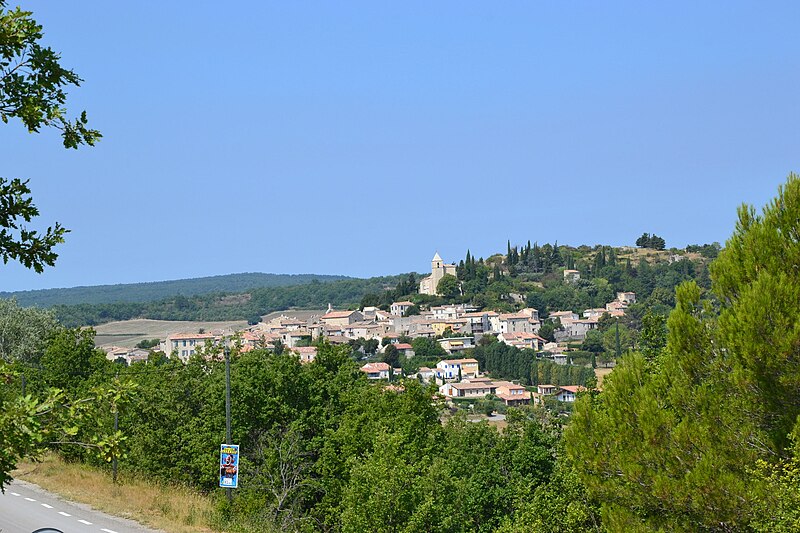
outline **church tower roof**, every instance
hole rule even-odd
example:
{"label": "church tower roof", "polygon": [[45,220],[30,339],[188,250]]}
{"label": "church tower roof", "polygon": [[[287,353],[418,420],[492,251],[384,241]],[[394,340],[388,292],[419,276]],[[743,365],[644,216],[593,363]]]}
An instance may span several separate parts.
{"label": "church tower roof", "polygon": [[438,253],[438,251],[437,251],[434,256],[432,260],[433,261],[442,261],[442,259]]}

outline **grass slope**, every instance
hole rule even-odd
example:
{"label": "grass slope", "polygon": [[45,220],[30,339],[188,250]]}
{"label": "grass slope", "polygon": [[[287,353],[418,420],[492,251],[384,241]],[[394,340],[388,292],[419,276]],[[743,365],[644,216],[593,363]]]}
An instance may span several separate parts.
{"label": "grass slope", "polygon": [[118,485],[113,484],[107,471],[73,463],[67,463],[53,455],[46,455],[40,463],[22,461],[12,475],[16,478],[33,483],[68,500],[85,504],[109,514],[134,520],[144,525],[176,533],[204,533],[220,530],[214,526],[215,508],[213,497],[203,495],[184,487],[157,485],[121,472]]}

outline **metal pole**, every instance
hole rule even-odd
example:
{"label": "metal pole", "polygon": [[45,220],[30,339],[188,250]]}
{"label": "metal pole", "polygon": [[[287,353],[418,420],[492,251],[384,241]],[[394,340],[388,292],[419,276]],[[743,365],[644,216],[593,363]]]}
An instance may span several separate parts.
{"label": "metal pole", "polygon": [[[118,470],[117,453],[115,449],[112,459],[112,481],[115,486],[117,483],[117,476]],[[118,406],[115,401],[112,405],[113,405],[114,417],[114,438],[116,439],[118,428]],[[117,385],[119,372],[117,370],[115,377],[115,385]]]}
{"label": "metal pole", "polygon": [[[118,465],[117,454],[115,451],[112,460],[112,481],[115,486],[117,483],[117,479]],[[114,411],[114,431],[115,439],[118,429],[118,410],[115,404]]]}
{"label": "metal pole", "polygon": [[[227,346],[224,348],[225,362],[226,384],[226,395],[225,399],[226,417],[226,444],[231,444],[232,439],[231,434],[231,410],[230,387],[230,350]],[[232,490],[227,487],[226,492],[229,503],[232,503]]]}

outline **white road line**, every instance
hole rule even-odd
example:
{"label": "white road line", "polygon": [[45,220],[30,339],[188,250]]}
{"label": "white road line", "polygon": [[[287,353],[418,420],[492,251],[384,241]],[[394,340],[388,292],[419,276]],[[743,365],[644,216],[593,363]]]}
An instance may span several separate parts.
{"label": "white road line", "polygon": [[12,492],[9,494],[13,494],[11,495],[19,497],[21,495],[18,493]]}
{"label": "white road line", "polygon": [[92,525],[92,523],[88,521],[80,519],[80,520],[77,521],[86,525]]}
{"label": "white road line", "polygon": [[116,533],[118,532],[108,529],[102,528],[101,531],[108,533]]}
{"label": "white road line", "polygon": [[48,509],[52,509],[53,507],[50,505],[43,503],[41,505],[46,508]]}
{"label": "white road line", "polygon": [[24,499],[28,501],[33,502],[38,501],[32,498],[26,497],[25,497]]}
{"label": "white road line", "polygon": [[68,513],[61,511],[59,511],[58,514],[59,514],[66,517],[71,517],[72,515]]}

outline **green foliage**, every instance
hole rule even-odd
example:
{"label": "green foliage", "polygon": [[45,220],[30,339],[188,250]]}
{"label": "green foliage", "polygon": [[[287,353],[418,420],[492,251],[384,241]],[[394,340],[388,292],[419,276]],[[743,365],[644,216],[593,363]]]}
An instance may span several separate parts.
{"label": "green foliage", "polygon": [[73,122],[65,118],[66,110],[62,107],[66,101],[66,87],[79,86],[82,81],[75,72],[63,68],[59,63],[59,55],[51,49],[41,45],[42,27],[31,18],[31,13],[18,8],[10,10],[5,9],[6,1],[1,1],[0,6],[0,88],[0,120],[6,123],[13,118],[19,118],[30,132],[37,132],[43,127],[53,127],[62,131],[64,147],[76,148],[81,144],[93,145],[102,137],[99,132],[86,127],[87,122],[85,111]]}
{"label": "green foliage", "polygon": [[433,339],[422,337],[414,338],[411,344],[416,358],[429,360],[434,359],[439,359],[445,357],[447,353],[440,344]]}
{"label": "green foliage", "polygon": [[460,285],[458,279],[454,276],[450,274],[445,274],[439,281],[436,288],[436,293],[445,298],[451,299],[459,297],[461,293]]}
{"label": "green foliage", "polygon": [[47,289],[6,293],[0,293],[0,297],[13,297],[23,306],[48,307],[58,305],[136,303],[161,301],[181,295],[186,296],[216,295],[238,293],[260,288],[292,286],[343,280],[348,278],[341,276],[302,274],[290,275],[286,274],[241,273],[216,276],[167,281],[68,288]]}
{"label": "green foliage", "polygon": [[400,366],[400,361],[397,348],[394,345],[390,344],[385,347],[384,352],[382,357],[382,361],[388,364],[393,368],[396,368]]}
{"label": "green foliage", "polygon": [[651,248],[657,250],[663,250],[665,247],[665,243],[664,239],[654,234],[643,233],[641,237],[636,240],[636,246],[644,248]]}
{"label": "green foliage", "polygon": [[160,339],[144,339],[136,344],[136,348],[145,349],[152,348],[160,344]]}
{"label": "green foliage", "polygon": [[604,334],[600,329],[595,329],[587,332],[584,340],[581,346],[582,350],[588,351],[593,353],[597,353],[605,351],[605,348],[603,340]]}
{"label": "green foliage", "polygon": [[647,360],[651,362],[656,360],[661,354],[667,343],[667,338],[666,321],[664,317],[653,313],[648,309],[642,320],[642,327],[639,336],[639,350]]}
{"label": "green foliage", "polygon": [[603,334],[603,346],[605,351],[610,354],[617,355],[617,346],[619,346],[621,355],[633,348],[636,340],[636,334],[628,326],[617,323],[613,326],[608,328]]}
{"label": "green foliage", "polygon": [[770,488],[755,502],[754,517],[750,524],[754,531],[768,533],[792,533],[800,530],[800,462],[796,456],[790,460],[782,461],[774,465],[763,460],[758,460],[755,470],[750,474]]}
{"label": "green foliage", "polygon": [[95,372],[102,370],[107,362],[102,351],[95,349],[94,342],[95,331],[91,329],[81,330],[77,329],[63,329],[57,332],[49,343],[41,360],[43,379],[49,386],[68,391],[73,391]]}
{"label": "green foliage", "polygon": [[420,315],[420,309],[417,305],[413,305],[408,307],[405,311],[403,315],[405,317]]}
{"label": "green foliage", "polygon": [[[31,12],[16,9],[6,9],[6,1],[0,1],[0,120],[5,123],[18,118],[32,134],[44,127],[52,127],[61,131],[65,148],[76,148],[81,144],[93,145],[102,137],[98,131],[87,128],[86,112],[73,120],[66,119],[66,87],[80,85],[81,80],[73,71],[63,68],[59,62],[60,56],[50,48],[41,45],[42,28],[31,16]],[[53,247],[62,242],[67,230],[58,223],[46,229],[44,233],[28,228],[27,224],[40,214],[33,202],[27,182],[17,178],[11,180],[0,177],[0,256],[5,264],[10,260],[18,261],[24,266],[41,273],[45,266],[53,266],[57,257]]]}
{"label": "green foliage", "polygon": [[363,279],[351,278],[326,282],[312,280],[305,284],[256,288],[243,294],[208,294],[189,297],[179,295],[157,301],[112,303],[92,305],[84,304],[69,306],[57,305],[53,309],[59,320],[66,326],[96,325],[114,320],[126,320],[134,318],[147,318],[161,320],[191,320],[196,321],[245,320],[262,315],[291,308],[324,308],[329,303],[340,308],[355,304],[367,293],[383,290],[384,286],[397,282],[398,276]]}
{"label": "green foliage", "polygon": [[586,385],[588,380],[594,376],[592,369],[584,366],[572,365],[558,365],[549,360],[537,358],[536,353],[529,349],[521,350],[516,347],[496,342],[474,348],[471,354],[478,361],[481,368],[486,372],[497,378],[513,380],[518,380],[525,385],[551,384],[562,385]]}
{"label": "green foliage", "polygon": [[717,257],[722,248],[719,242],[715,242],[711,244],[695,245],[688,245],[686,248],[686,252],[691,252],[700,253],[704,257],[711,259],[713,259]]}
{"label": "green foliage", "polygon": [[663,325],[650,315],[643,318],[649,362],[642,354],[632,353],[605,380],[603,393],[580,398],[566,435],[566,446],[590,494],[602,503],[604,526],[613,530],[794,530],[797,524],[794,457],[796,451],[789,436],[798,434],[800,375],[795,359],[800,336],[800,274],[785,267],[800,261],[800,245],[795,237],[800,216],[800,180],[793,174],[760,216],[751,208],[741,207],[735,232],[711,268],[714,292],[720,306],[718,314],[697,283],[685,283],[676,290],[676,305],[667,322],[666,347],[662,351]]}
{"label": "green foliage", "polygon": [[531,495],[527,493],[520,494],[520,502],[515,513],[506,519],[496,533],[526,533],[532,531],[546,533],[601,531],[599,509],[589,498],[572,465],[567,460],[563,459],[557,462],[553,473],[546,483],[536,486]]}
{"label": "green foliage", "polygon": [[[40,273],[43,272],[45,266],[53,266],[57,257],[53,250],[56,245],[62,243],[67,230],[57,223],[42,234],[35,230],[28,229],[25,223],[29,223],[40,214],[33,202],[27,182],[16,178],[9,181],[0,177],[0,246],[0,256],[5,264],[10,260],[17,261],[27,268],[31,268]],[[2,103],[0,99],[0,117],[2,117]]]}
{"label": "green foliage", "polygon": [[22,371],[31,374],[31,369],[18,363],[12,366],[0,360],[0,381],[5,384],[0,390],[0,490],[11,480],[10,473],[21,458],[36,458],[48,447],[61,450],[78,449],[85,451],[83,457],[102,461],[124,456],[124,443],[126,438],[122,432],[114,431],[109,422],[109,413],[126,405],[134,386],[114,379],[94,387],[84,387],[80,394],[71,394],[58,389],[29,386],[24,397],[15,385],[20,384]]}
{"label": "green foliage", "polygon": [[19,361],[30,364],[37,364],[44,351],[47,339],[58,329],[58,324],[52,312],[41,310],[21,307],[13,300],[6,300],[0,299],[0,359],[7,361]]}
{"label": "green foliage", "polygon": [[555,342],[555,324],[551,321],[545,321],[541,326],[539,330],[538,335],[544,339],[549,342]]}

